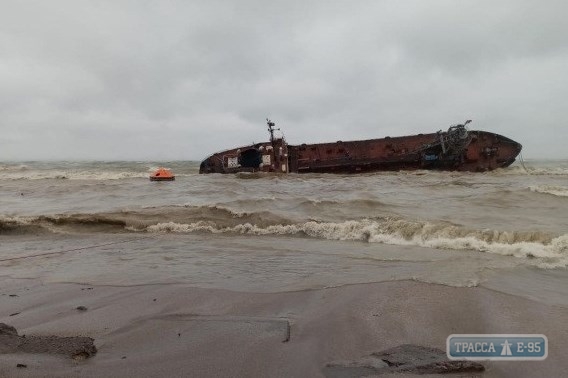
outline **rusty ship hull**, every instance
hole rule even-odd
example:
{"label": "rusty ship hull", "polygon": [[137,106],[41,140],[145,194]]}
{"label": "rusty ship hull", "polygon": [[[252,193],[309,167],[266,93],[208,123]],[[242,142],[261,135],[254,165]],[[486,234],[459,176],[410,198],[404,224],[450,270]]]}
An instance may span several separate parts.
{"label": "rusty ship hull", "polygon": [[470,130],[466,128],[467,123],[450,127],[447,131],[434,133],[353,141],[340,141],[329,143],[291,145],[287,144],[284,138],[274,138],[274,124],[269,121],[270,141],[231,149],[216,153],[203,160],[200,166],[200,173],[274,172],[289,173],[352,173],[382,171],[415,170],[437,170],[482,172],[506,167],[512,164],[521,151],[522,146],[515,141],[501,135],[486,131]]}

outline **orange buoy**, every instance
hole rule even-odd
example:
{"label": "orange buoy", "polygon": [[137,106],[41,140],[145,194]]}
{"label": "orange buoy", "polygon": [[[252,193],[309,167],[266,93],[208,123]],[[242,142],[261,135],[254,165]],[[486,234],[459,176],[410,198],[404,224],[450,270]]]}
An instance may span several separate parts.
{"label": "orange buoy", "polygon": [[175,180],[175,177],[170,170],[163,168],[159,168],[149,177],[151,181],[171,181]]}

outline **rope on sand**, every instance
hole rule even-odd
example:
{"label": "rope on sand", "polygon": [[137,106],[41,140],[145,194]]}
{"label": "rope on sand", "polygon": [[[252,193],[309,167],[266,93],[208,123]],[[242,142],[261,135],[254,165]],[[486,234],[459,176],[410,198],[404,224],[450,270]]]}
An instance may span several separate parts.
{"label": "rope on sand", "polygon": [[0,259],[0,262],[12,261],[15,260],[46,256],[60,254],[85,250],[101,247],[118,244],[141,240],[146,239],[151,237],[148,236],[141,237],[119,241],[93,245],[65,250],[59,251],[39,253],[38,254],[22,256],[8,258]]}

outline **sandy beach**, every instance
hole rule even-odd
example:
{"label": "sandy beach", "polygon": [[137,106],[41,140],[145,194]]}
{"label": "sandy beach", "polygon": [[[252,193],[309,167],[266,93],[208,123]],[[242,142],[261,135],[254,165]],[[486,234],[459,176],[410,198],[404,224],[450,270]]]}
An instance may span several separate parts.
{"label": "sandy beach", "polygon": [[[568,312],[565,307],[546,304],[481,287],[461,288],[407,281],[360,284],[324,289],[274,293],[257,293],[195,288],[187,285],[167,284],[124,286],[84,285],[70,283],[45,284],[36,279],[10,279],[1,278],[0,321],[16,327],[21,335],[87,336],[93,338],[99,353],[85,360],[75,360],[66,355],[13,353],[0,356],[0,376],[19,377],[54,377],[227,376],[276,376],[281,377],[332,376],[334,372],[324,368],[337,361],[356,361],[372,353],[403,344],[413,344],[445,350],[446,337],[453,333],[545,333],[551,346],[548,357],[544,362],[484,362],[484,377],[514,376],[519,377],[541,376],[560,377],[568,373],[565,355],[568,344]],[[76,310],[83,305],[87,310]]]}

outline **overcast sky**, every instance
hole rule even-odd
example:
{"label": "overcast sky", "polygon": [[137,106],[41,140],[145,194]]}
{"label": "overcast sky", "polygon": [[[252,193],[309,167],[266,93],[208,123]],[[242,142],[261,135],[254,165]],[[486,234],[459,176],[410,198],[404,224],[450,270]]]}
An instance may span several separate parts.
{"label": "overcast sky", "polygon": [[568,105],[568,2],[561,0],[512,0],[318,1],[212,0],[160,1],[0,0],[0,160],[72,159],[129,160],[200,160],[214,151],[268,139],[264,118],[271,118],[283,130],[289,143],[321,142],[434,132],[473,118],[470,128],[496,132],[524,144],[524,158],[568,158]]}

